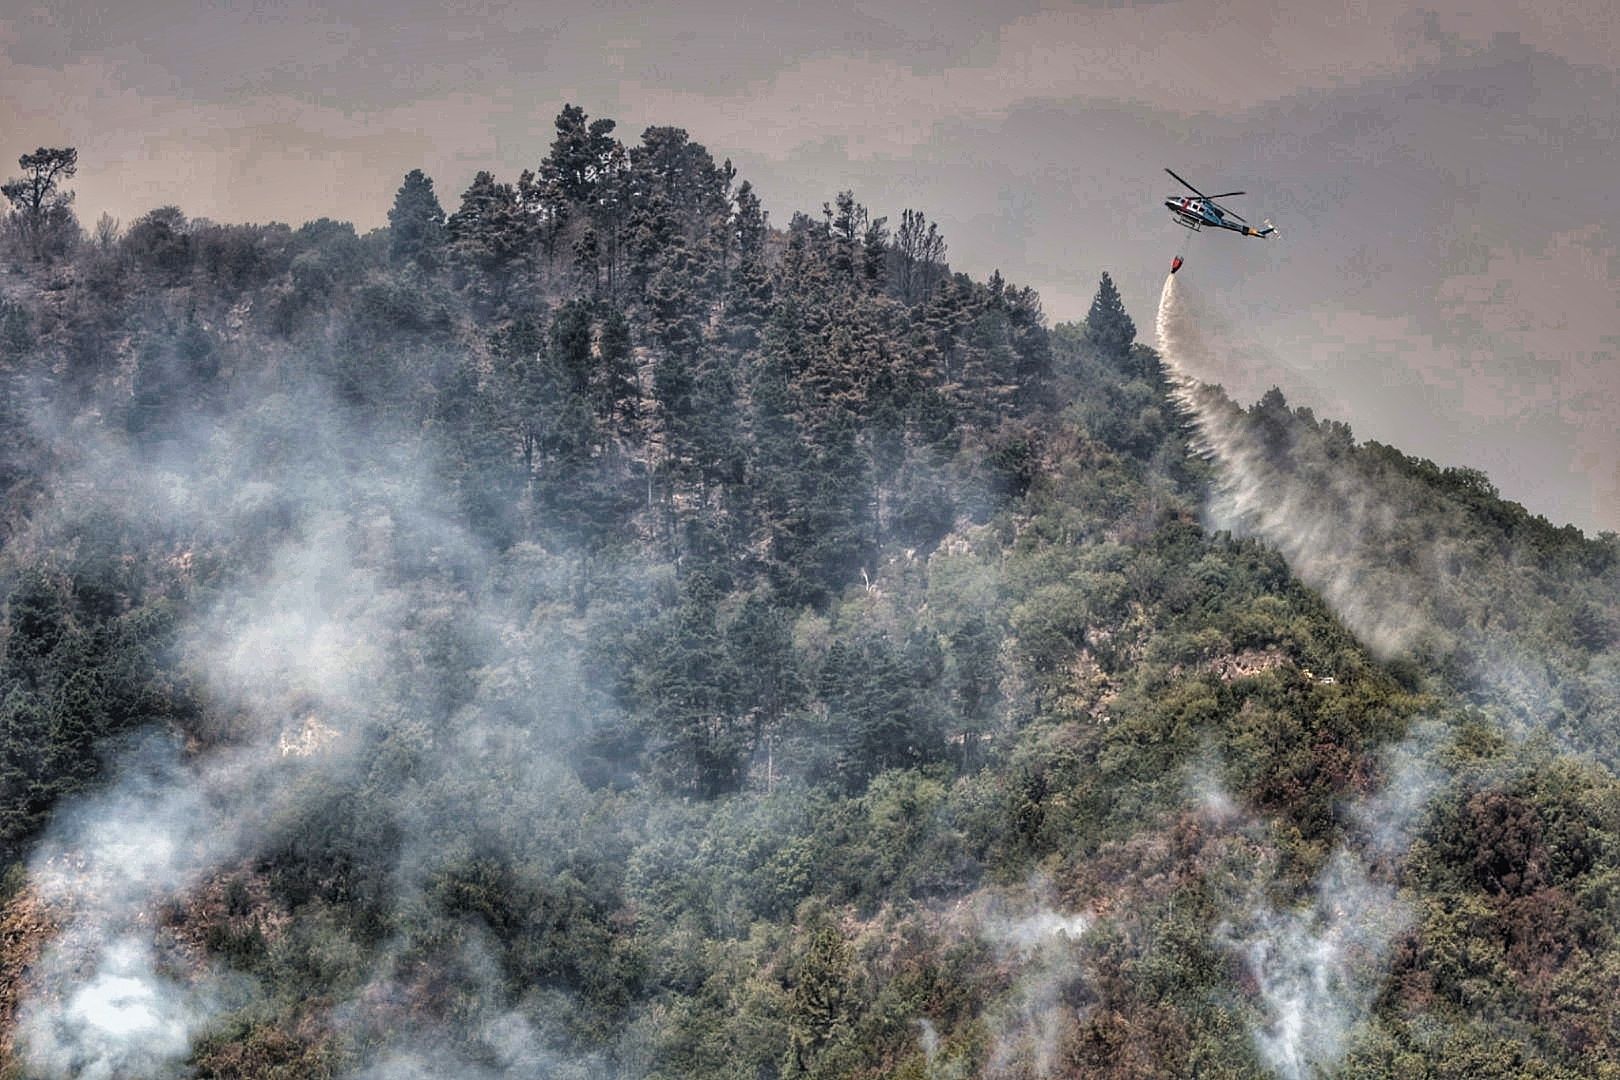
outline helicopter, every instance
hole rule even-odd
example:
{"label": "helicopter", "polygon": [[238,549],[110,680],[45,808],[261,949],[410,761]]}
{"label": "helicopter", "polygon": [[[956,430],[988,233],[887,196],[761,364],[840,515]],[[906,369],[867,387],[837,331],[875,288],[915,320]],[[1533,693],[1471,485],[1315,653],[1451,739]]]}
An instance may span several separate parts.
{"label": "helicopter", "polygon": [[1206,226],[1231,230],[1246,236],[1264,238],[1276,235],[1275,226],[1268,220],[1258,229],[1250,225],[1238,214],[1218,204],[1215,200],[1245,194],[1241,190],[1213,196],[1206,195],[1171,170],[1166,168],[1167,173],[1192,192],[1197,198],[1173,194],[1165,199],[1164,206],[1171,211],[1175,222],[1196,232]]}

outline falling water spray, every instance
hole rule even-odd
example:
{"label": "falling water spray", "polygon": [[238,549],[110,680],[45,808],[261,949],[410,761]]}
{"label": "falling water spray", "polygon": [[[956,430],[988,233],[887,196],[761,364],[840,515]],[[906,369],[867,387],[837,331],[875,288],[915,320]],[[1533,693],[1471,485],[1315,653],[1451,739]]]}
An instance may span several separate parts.
{"label": "falling water spray", "polygon": [[[1299,576],[1318,590],[1349,628],[1381,656],[1397,655],[1430,629],[1419,611],[1378,592],[1374,545],[1388,528],[1376,501],[1355,476],[1294,439],[1269,443],[1219,388],[1200,378],[1221,369],[1179,293],[1176,277],[1166,278],[1156,321],[1159,348],[1170,375],[1176,401],[1196,425],[1196,449],[1219,467],[1208,515],[1216,526],[1258,537],[1276,547]],[[1259,1057],[1276,1075],[1299,1079],[1342,1061],[1356,1030],[1369,1017],[1394,938],[1408,923],[1411,914],[1365,860],[1342,845],[1331,856],[1303,906],[1279,910],[1260,890],[1216,932],[1218,939],[1244,962],[1256,988],[1260,1015],[1251,1028],[1251,1040]],[[1355,819],[1377,823],[1369,831],[1374,854],[1398,858],[1440,778],[1428,763],[1437,734],[1425,727],[1395,750],[1391,763],[1401,780],[1351,809]]]}
{"label": "falling water spray", "polygon": [[1160,353],[1168,369],[1176,401],[1195,423],[1195,449],[1220,467],[1208,512],[1212,525],[1240,535],[1256,535],[1278,549],[1299,577],[1318,591],[1341,619],[1373,652],[1386,659],[1407,652],[1437,632],[1419,609],[1402,599],[1411,592],[1386,580],[1384,544],[1397,525],[1391,505],[1377,498],[1354,473],[1323,457],[1323,449],[1289,438],[1281,448],[1259,440],[1243,413],[1212,380],[1223,368],[1200,332],[1196,315],[1184,302],[1176,276],[1166,276],[1155,326]]}

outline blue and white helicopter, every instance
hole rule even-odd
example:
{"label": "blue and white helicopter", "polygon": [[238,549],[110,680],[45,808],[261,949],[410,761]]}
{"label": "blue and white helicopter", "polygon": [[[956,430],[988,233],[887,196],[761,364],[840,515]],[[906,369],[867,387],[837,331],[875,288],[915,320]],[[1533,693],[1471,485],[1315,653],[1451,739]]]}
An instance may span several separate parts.
{"label": "blue and white helicopter", "polygon": [[1166,172],[1198,197],[1194,198],[1178,195],[1166,197],[1164,206],[1171,211],[1175,222],[1196,232],[1206,226],[1235,231],[1244,236],[1263,238],[1273,236],[1277,233],[1269,219],[1259,228],[1252,227],[1238,214],[1218,204],[1215,200],[1245,194],[1239,190],[1212,196],[1206,195],[1168,168]]}

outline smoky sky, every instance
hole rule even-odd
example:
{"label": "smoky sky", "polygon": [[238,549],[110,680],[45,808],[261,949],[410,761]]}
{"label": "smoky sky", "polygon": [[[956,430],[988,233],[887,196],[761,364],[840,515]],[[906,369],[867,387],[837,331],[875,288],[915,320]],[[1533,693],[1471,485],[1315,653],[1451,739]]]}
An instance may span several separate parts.
{"label": "smoky sky", "polygon": [[[122,2],[7,7],[0,17],[0,127],[16,155],[43,144],[80,147],[79,216],[89,224],[104,210],[126,223],[164,203],[219,222],[345,218],[363,229],[381,224],[404,172],[425,168],[450,208],[478,168],[510,176],[542,158],[564,101],[616,119],[626,140],[651,123],[680,125],[757,185],[777,224],[849,187],[878,215],[919,207],[943,227],[955,268],[1036,286],[1053,321],[1083,318],[1101,269],[1111,271],[1144,332],[1171,255],[1184,255],[1228,351],[1246,359],[1227,389],[1247,400],[1275,383],[1294,401],[1350,422],[1356,432],[1446,464],[1485,468],[1508,496],[1559,523],[1620,530],[1620,273],[1612,161],[1620,110],[1620,14],[1600,2],[1403,4],[1380,0],[1304,5],[1262,0],[1075,3],[677,3],[194,3]],[[1165,165],[1211,190],[1246,190],[1231,206],[1252,221],[1271,217],[1281,237],[1270,243],[1177,229],[1159,204],[1172,189]]]}

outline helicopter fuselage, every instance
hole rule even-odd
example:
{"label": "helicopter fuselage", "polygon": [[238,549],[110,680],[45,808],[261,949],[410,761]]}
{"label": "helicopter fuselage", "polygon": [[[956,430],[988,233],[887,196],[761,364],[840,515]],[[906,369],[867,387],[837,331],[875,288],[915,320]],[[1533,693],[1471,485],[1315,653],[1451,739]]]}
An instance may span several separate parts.
{"label": "helicopter fuselage", "polygon": [[1206,226],[1225,228],[1236,228],[1234,224],[1226,221],[1221,212],[1202,199],[1173,196],[1165,198],[1164,206],[1171,211],[1178,223],[1196,229]]}
{"label": "helicopter fuselage", "polygon": [[1262,237],[1273,231],[1269,226],[1263,229],[1257,229],[1249,225],[1227,220],[1220,209],[1205,199],[1172,195],[1165,199],[1164,206],[1171,211],[1175,222],[1196,231],[1206,226],[1231,230],[1246,236]]}

